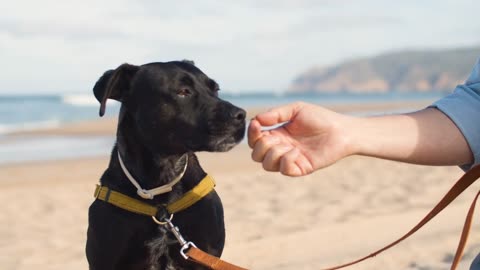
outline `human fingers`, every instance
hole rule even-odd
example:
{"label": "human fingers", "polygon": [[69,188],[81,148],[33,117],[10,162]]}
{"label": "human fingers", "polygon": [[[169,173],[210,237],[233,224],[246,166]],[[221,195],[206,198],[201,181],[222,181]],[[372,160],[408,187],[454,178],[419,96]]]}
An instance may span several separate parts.
{"label": "human fingers", "polygon": [[285,122],[290,121],[293,117],[303,105],[297,101],[296,103],[292,103],[287,105],[274,108],[266,112],[258,114],[255,119],[258,120],[259,124],[263,126],[270,126],[278,124]]}
{"label": "human fingers", "polygon": [[257,120],[253,119],[252,119],[248,128],[247,136],[248,138],[248,144],[250,148],[253,148],[257,140],[261,138],[262,136],[261,126]]}
{"label": "human fingers", "polygon": [[283,155],[288,152],[292,149],[292,146],[286,145],[276,145],[272,147],[271,147],[265,155],[265,156],[262,163],[263,168],[267,171],[279,171],[280,165],[280,160]]}
{"label": "human fingers", "polygon": [[283,174],[289,176],[303,176],[309,174],[314,171],[312,166],[305,156],[303,156],[298,148],[294,148],[288,152],[284,154],[280,160],[280,164],[279,171]]}
{"label": "human fingers", "polygon": [[264,136],[258,140],[255,144],[252,153],[252,158],[253,160],[258,162],[262,162],[264,158],[266,153],[268,152],[271,147],[280,143],[280,139],[278,137],[274,136]]}

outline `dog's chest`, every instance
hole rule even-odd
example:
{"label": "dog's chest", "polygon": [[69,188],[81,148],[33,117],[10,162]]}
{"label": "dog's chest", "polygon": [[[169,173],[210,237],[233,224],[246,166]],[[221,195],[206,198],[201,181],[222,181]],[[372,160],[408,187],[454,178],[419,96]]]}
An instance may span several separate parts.
{"label": "dog's chest", "polygon": [[148,270],[157,270],[161,269],[170,270],[179,269],[174,260],[171,256],[171,252],[170,250],[176,241],[168,232],[166,228],[162,226],[158,226],[158,234],[153,238],[147,241],[146,245],[148,249],[149,259],[148,257],[149,265]]}

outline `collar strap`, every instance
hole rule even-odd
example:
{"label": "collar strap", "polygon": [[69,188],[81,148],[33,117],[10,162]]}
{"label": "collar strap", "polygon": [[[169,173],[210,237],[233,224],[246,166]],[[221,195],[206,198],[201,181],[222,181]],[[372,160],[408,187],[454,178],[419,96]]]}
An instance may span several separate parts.
{"label": "collar strap", "polygon": [[157,195],[163,194],[172,191],[172,187],[181,180],[187,168],[188,162],[188,154],[183,155],[186,157],[185,164],[183,170],[180,175],[179,175],[170,182],[168,184],[157,187],[149,190],[143,189],[140,185],[130,173],[124,164],[119,151],[117,151],[119,162],[122,169],[124,173],[132,184],[137,188],[137,194],[144,199],[153,199]]}
{"label": "collar strap", "polygon": [[[139,214],[150,216],[156,216],[162,209],[139,200],[128,196],[104,186],[97,185],[94,195],[94,197],[105,202],[107,202],[125,210]],[[195,187],[186,193],[179,199],[165,206],[165,208],[169,214],[173,214],[188,208],[209,194],[215,188],[215,181],[210,175],[206,175]]]}

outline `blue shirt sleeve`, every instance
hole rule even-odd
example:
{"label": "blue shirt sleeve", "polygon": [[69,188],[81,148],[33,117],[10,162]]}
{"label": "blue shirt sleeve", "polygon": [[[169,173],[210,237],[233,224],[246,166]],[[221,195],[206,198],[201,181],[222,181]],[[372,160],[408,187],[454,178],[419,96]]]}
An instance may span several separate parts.
{"label": "blue shirt sleeve", "polygon": [[435,102],[431,107],[437,108],[449,117],[457,126],[464,136],[474,156],[474,163],[462,166],[462,169],[467,170],[472,166],[480,163],[480,58],[476,64],[471,74],[464,84],[457,86],[453,93]]}

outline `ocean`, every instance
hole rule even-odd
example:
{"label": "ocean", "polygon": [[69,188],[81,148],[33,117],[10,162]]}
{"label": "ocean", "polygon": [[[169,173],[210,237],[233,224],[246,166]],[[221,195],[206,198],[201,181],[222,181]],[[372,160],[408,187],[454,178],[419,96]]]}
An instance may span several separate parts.
{"label": "ocean", "polygon": [[[0,134],[3,134],[16,131],[26,130],[40,128],[46,128],[60,126],[61,124],[94,119],[98,116],[98,109],[99,105],[93,95],[73,94],[68,94],[62,95],[8,95],[0,96]],[[109,102],[109,112],[118,110],[119,104],[114,101]]]}
{"label": "ocean", "polygon": [[[11,132],[35,129],[56,127],[63,124],[81,121],[98,119],[99,102],[90,93],[86,94],[72,93],[74,94],[24,95],[0,95],[0,164],[30,161],[99,156],[109,154],[114,141],[114,134],[107,136],[8,136]],[[336,104],[347,104],[372,103],[398,101],[412,101],[433,100],[441,97],[442,93],[403,93],[371,94],[353,94],[349,93],[327,94],[283,94],[263,92],[256,93],[248,92],[235,94],[220,92],[220,97],[238,106],[246,108],[253,107],[263,107],[267,108],[296,101],[304,101],[323,105]],[[119,102],[109,100],[107,108],[106,117],[116,117],[120,106]]]}
{"label": "ocean", "polygon": [[[68,94],[46,95],[0,95],[0,134],[4,134],[9,132],[39,128],[55,127],[65,123],[97,119],[99,104],[97,100],[90,94]],[[303,101],[326,105],[329,104],[343,104],[396,101],[400,100],[405,101],[413,101],[430,99],[436,99],[442,95],[438,93],[398,93],[376,94],[351,94],[347,93],[331,94],[299,94],[293,95],[270,93],[263,92],[258,93],[233,94],[220,92],[220,97],[240,107],[263,107],[268,108],[276,105],[285,104],[296,101]],[[119,103],[109,99],[107,110],[107,116],[116,116],[119,108]]]}

